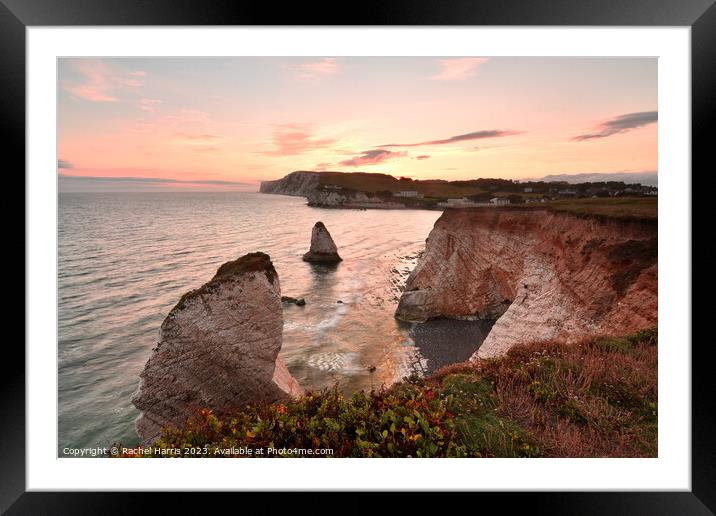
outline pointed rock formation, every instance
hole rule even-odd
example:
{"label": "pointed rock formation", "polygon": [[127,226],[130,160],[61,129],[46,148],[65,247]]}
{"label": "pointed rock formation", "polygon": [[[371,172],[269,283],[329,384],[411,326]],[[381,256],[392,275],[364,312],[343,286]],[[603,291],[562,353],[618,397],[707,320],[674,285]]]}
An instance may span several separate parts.
{"label": "pointed rock formation", "polygon": [[337,247],[328,231],[323,223],[319,221],[313,227],[311,239],[311,246],[309,252],[303,255],[303,260],[316,263],[335,263],[343,260],[337,253]]}
{"label": "pointed rock formation", "polygon": [[278,400],[302,394],[302,390],[278,356],[282,343],[283,320],[279,279],[268,255],[261,253],[251,253],[221,266],[211,281],[185,294],[167,316],[161,326],[159,341],[140,376],[140,384],[132,399],[133,404],[142,412],[136,423],[137,434],[147,443],[159,437],[161,428],[182,426],[199,408],[207,408],[219,413],[237,409],[250,402]]}

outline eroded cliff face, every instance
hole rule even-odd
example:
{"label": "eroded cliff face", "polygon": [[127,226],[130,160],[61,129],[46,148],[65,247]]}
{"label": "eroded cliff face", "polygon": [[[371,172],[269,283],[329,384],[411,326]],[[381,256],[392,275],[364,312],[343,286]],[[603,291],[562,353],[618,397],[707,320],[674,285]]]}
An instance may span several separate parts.
{"label": "eroded cliff face", "polygon": [[377,196],[370,196],[363,192],[351,192],[349,193],[318,189],[313,191],[307,195],[307,204],[312,207],[333,208],[366,209],[402,209],[406,207],[403,203],[387,201]]}
{"label": "eroded cliff face", "polygon": [[383,198],[374,194],[348,189],[334,189],[321,186],[321,173],[308,171],[295,171],[280,179],[261,182],[259,192],[267,194],[277,194],[306,197],[308,205],[312,207],[354,209],[404,209],[408,207],[405,203],[396,200]]}
{"label": "eroded cliff face", "polygon": [[302,390],[278,356],[282,343],[283,320],[279,279],[269,257],[262,253],[252,253],[221,266],[212,280],[198,289],[188,292],[169,313],[161,326],[159,341],[140,376],[140,385],[131,402],[142,412],[136,423],[137,433],[147,443],[159,436],[162,427],[179,427],[201,407],[220,412],[234,410],[249,402],[272,401],[302,394]]}
{"label": "eroded cliff face", "polygon": [[634,221],[585,217],[542,210],[475,208],[446,210],[436,223],[428,238],[424,255],[408,278],[395,315],[399,320],[424,321],[434,317],[497,319],[489,335],[473,358],[501,355],[515,344],[554,339],[573,342],[589,336],[604,334],[624,334],[657,325],[657,223],[649,220]]}
{"label": "eroded cliff face", "polygon": [[295,196],[307,196],[318,188],[320,181],[319,173],[306,171],[295,171],[280,179],[272,181],[262,181],[260,185],[260,192],[270,194],[279,194]]}

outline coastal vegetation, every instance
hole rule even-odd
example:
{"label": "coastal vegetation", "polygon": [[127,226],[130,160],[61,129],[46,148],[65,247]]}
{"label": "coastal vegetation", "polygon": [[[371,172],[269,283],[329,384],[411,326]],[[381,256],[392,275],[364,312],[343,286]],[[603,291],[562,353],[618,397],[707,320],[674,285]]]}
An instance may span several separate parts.
{"label": "coastal vegetation", "polygon": [[556,341],[515,346],[502,356],[462,363],[444,368],[428,378],[410,377],[386,389],[344,396],[337,388],[307,393],[299,398],[273,403],[251,403],[222,414],[200,409],[183,428],[164,428],[159,439],[141,453],[127,452],[122,456],[162,457],[167,456],[224,457],[231,449],[331,449],[330,457],[657,457],[657,332],[656,328],[621,337],[591,338],[570,346]]}
{"label": "coastal vegetation", "polygon": [[397,178],[391,175],[378,173],[370,173],[320,172],[319,177],[320,186],[337,186],[346,189],[370,193],[383,193],[392,194],[400,191],[413,190],[417,191],[428,197],[442,198],[455,197],[475,194],[485,191],[480,186],[458,185],[446,180],[415,180],[405,177]]}
{"label": "coastal vegetation", "polygon": [[306,196],[309,206],[330,208],[366,209],[370,208],[387,209],[443,209],[447,207],[466,208],[476,204],[534,209],[547,208],[576,214],[623,218],[656,218],[657,206],[657,188],[653,186],[613,181],[570,183],[566,181],[520,181],[494,178],[454,181],[435,179],[420,180],[380,173],[295,171],[278,180],[261,182],[261,193]]}
{"label": "coastal vegetation", "polygon": [[543,204],[551,210],[567,212],[578,215],[590,215],[603,216],[611,218],[617,218],[656,219],[658,214],[658,206],[657,197],[616,197],[612,198],[593,198],[558,200]]}
{"label": "coastal vegetation", "polygon": [[639,195],[656,192],[656,188],[637,184],[628,184],[621,181],[612,181],[569,183],[565,181],[522,181],[494,178],[483,178],[471,180],[456,180],[452,181],[436,179],[418,180],[407,177],[395,177],[390,174],[354,172],[318,172],[319,187],[335,187],[368,193],[393,193],[409,190],[417,191],[427,197],[439,198],[483,196],[488,202],[490,195],[506,196],[515,195],[521,198],[539,198],[545,196],[551,198],[571,197],[580,198],[598,197],[602,198]]}

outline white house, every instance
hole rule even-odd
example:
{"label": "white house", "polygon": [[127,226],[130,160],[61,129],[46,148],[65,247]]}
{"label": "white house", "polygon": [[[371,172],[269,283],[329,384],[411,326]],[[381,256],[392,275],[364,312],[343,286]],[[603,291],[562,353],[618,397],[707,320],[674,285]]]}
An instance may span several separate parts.
{"label": "white house", "polygon": [[497,197],[495,197],[490,200],[491,201],[489,202],[496,206],[505,205],[511,204],[510,203],[509,199]]}
{"label": "white house", "polygon": [[393,194],[394,197],[415,198],[422,198],[424,194],[420,194],[418,191],[410,190],[408,191],[400,191]]}

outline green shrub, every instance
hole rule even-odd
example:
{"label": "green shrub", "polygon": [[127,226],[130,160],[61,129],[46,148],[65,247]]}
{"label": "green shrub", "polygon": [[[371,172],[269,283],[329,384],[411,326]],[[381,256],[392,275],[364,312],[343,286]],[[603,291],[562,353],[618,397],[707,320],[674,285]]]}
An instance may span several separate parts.
{"label": "green shrub", "polygon": [[347,400],[336,388],[315,393],[309,393],[300,399],[283,403],[251,405],[241,412],[219,418],[209,411],[202,411],[182,429],[165,429],[161,438],[152,446],[162,448],[208,447],[208,456],[216,455],[217,450],[235,447],[268,448],[268,447],[309,449],[328,448],[333,450],[333,456],[350,457],[416,457],[457,456],[464,455],[455,440],[455,416],[447,411],[446,400],[420,384],[404,383],[399,388],[372,393],[358,392]]}
{"label": "green shrub", "polygon": [[165,456],[166,449],[185,457],[227,457],[226,450],[241,448],[331,449],[330,457],[426,457],[657,456],[657,330],[652,328],[626,337],[591,339],[579,344],[537,343],[513,348],[503,357],[450,366],[427,378],[409,377],[387,389],[368,393],[360,391],[347,398],[335,387],[281,403],[256,403],[231,413],[218,415],[203,409],[181,429],[164,429],[161,436],[143,456]]}

